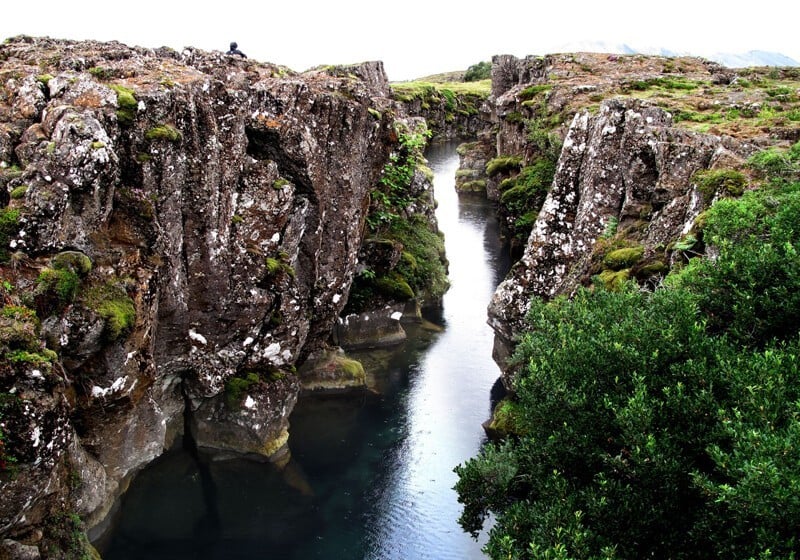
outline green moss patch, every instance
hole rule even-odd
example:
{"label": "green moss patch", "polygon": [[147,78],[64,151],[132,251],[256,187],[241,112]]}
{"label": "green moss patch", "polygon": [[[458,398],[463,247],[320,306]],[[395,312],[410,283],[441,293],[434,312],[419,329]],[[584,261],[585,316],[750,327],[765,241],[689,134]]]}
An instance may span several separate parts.
{"label": "green moss patch", "polygon": [[129,125],[134,121],[138,108],[138,102],[135,97],[133,90],[127,88],[123,86],[115,84],[108,86],[117,93],[117,103],[118,109],[116,113],[119,123],[123,125]]}
{"label": "green moss patch", "polygon": [[11,237],[17,233],[19,222],[20,212],[16,209],[4,208],[0,210],[0,263],[7,262],[9,258],[8,247]]}
{"label": "green moss patch", "polygon": [[103,285],[90,288],[83,298],[84,305],[99,314],[105,321],[105,333],[110,340],[116,340],[125,332],[132,328],[135,323],[136,315],[136,309],[133,301],[119,281],[112,281]]}
{"label": "green moss patch", "polygon": [[14,200],[22,199],[28,191],[28,185],[20,185],[12,190],[10,194],[10,198]]}
{"label": "green moss patch", "polygon": [[624,268],[629,268],[638,262],[642,258],[644,251],[644,247],[640,246],[635,247],[630,247],[614,250],[606,254],[603,260],[603,264],[608,268],[612,270],[620,270]]}
{"label": "green moss patch", "polygon": [[603,286],[607,289],[613,291],[618,291],[622,289],[627,281],[630,279],[630,268],[617,271],[611,270],[604,270],[597,276]]}
{"label": "green moss patch", "polygon": [[495,432],[496,435],[503,437],[510,435],[514,435],[518,436],[526,433],[522,416],[524,411],[517,402],[507,398],[499,402],[495,408],[490,422],[488,426],[489,430]]}
{"label": "green moss patch", "polygon": [[391,300],[395,300],[404,301],[413,298],[415,294],[408,282],[399,273],[391,273],[391,274],[374,279],[374,284],[378,292]]}
{"label": "green moss patch", "polygon": [[519,171],[522,167],[522,157],[513,155],[515,156],[500,156],[489,161],[486,166],[486,173],[490,178],[501,173],[506,173]]}
{"label": "green moss patch", "polygon": [[709,204],[717,194],[732,196],[741,196],[748,183],[747,177],[742,173],[738,171],[729,169],[709,169],[696,172],[692,177],[693,181],[702,195],[706,204]]}
{"label": "green moss patch", "polygon": [[178,129],[169,124],[161,124],[150,129],[145,133],[145,137],[149,140],[154,141],[166,141],[176,143],[181,141],[182,135]]}
{"label": "green moss patch", "polygon": [[359,382],[364,382],[366,377],[365,371],[362,363],[357,360],[337,355],[333,360],[338,369],[344,373],[346,377]]}
{"label": "green moss patch", "polygon": [[238,408],[246,395],[252,388],[261,382],[260,376],[256,373],[250,372],[241,377],[233,377],[228,379],[225,384],[225,396],[226,402],[230,408]]}
{"label": "green moss patch", "polygon": [[90,258],[82,252],[76,251],[65,251],[58,254],[51,259],[51,267],[57,270],[70,270],[81,276],[86,276],[92,269],[92,262]]}
{"label": "green moss patch", "polygon": [[59,303],[63,305],[73,301],[77,292],[80,283],[80,279],[77,273],[68,268],[59,269],[51,268],[43,268],[37,279],[36,294],[44,297],[49,300],[54,299]]}

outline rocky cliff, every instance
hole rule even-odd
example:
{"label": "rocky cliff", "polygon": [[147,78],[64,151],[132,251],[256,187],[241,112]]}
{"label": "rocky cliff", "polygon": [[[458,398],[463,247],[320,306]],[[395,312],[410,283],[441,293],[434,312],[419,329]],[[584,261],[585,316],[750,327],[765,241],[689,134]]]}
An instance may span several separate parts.
{"label": "rocky cliff", "polygon": [[348,297],[364,235],[370,196],[398,142],[394,109],[381,63],[296,73],[281,67],[198,50],[140,49],[114,43],[74,42],[18,37],[0,46],[0,152],[3,300],[0,379],[3,470],[0,474],[0,532],[9,547],[44,548],[70,522],[64,511],[80,515],[91,526],[100,522],[136,471],[157,456],[187,427],[197,445],[278,459],[286,448],[288,421],[300,384],[295,367],[324,344]]}
{"label": "rocky cliff", "polygon": [[626,269],[625,278],[640,270],[643,281],[656,269],[647,265],[661,263],[655,276],[666,271],[672,257],[669,246],[693,230],[694,222],[710,201],[701,194],[691,177],[700,170],[741,166],[748,147],[732,139],[689,132],[673,126],[671,115],[663,110],[638,101],[617,99],[604,102],[595,116],[585,112],[576,115],[565,139],[552,186],[539,212],[522,257],[495,293],[489,307],[490,323],[500,336],[509,341],[519,329],[532,297],[548,299],[560,294],[568,294],[589,281],[588,276],[604,272],[594,266],[613,250],[631,249],[631,261],[608,269],[617,272]]}
{"label": "rocky cliff", "polygon": [[794,69],[741,69],[736,72],[702,59],[576,53],[522,58],[498,56],[493,59],[491,107],[497,133],[474,150],[496,154],[487,164],[487,196],[496,199],[509,236],[521,239],[521,256],[506,280],[499,286],[489,306],[489,321],[497,333],[496,358],[503,365],[533,297],[548,299],[599,282],[611,287],[630,278],[653,286],[675,265],[704,250],[697,225],[704,211],[717,197],[736,196],[749,186],[745,160],[761,147],[793,143],[800,133],[797,123],[799,73]]}

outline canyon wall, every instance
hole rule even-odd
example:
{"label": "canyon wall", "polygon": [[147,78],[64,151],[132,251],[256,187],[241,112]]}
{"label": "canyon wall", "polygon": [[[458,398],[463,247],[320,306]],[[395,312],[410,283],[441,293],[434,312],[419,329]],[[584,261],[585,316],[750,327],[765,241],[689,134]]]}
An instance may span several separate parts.
{"label": "canyon wall", "polygon": [[326,344],[333,325],[347,301],[362,244],[371,194],[397,142],[396,113],[381,62],[321,69],[299,74],[282,67],[199,50],[141,49],[114,43],[77,42],[17,37],[0,46],[0,173],[3,207],[3,298],[0,424],[4,443],[0,476],[0,533],[11,547],[43,548],[65,524],[64,511],[80,515],[90,527],[101,522],[134,473],[189,429],[197,446],[281,460],[286,454],[288,420],[301,384],[295,367]]}

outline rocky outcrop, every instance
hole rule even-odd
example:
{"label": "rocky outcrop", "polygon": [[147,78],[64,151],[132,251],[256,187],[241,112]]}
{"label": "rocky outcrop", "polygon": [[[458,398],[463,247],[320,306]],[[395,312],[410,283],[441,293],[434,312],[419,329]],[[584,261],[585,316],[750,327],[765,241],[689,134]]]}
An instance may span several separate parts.
{"label": "rocky outcrop", "polygon": [[489,116],[485,103],[487,95],[483,92],[456,91],[448,88],[446,83],[440,84],[413,83],[411,85],[400,83],[392,86],[393,96],[403,107],[405,113],[424,118],[435,140],[457,140],[477,137],[487,127]]}
{"label": "rocky outcrop", "polygon": [[673,126],[671,114],[636,99],[614,99],[603,102],[596,116],[584,111],[576,115],[564,142],[554,182],[534,225],[523,256],[494,294],[489,307],[489,321],[499,336],[508,343],[520,329],[532,296],[547,299],[560,294],[569,294],[588,279],[596,244],[602,239],[624,231],[627,243],[642,247],[643,257],[665,253],[667,246],[692,230],[695,219],[709,202],[699,192],[691,177],[699,170],[741,164],[741,157],[752,152],[753,148],[729,138],[695,133]]}
{"label": "rocky outcrop", "polygon": [[455,188],[460,193],[473,193],[486,195],[489,200],[497,200],[497,193],[487,189],[489,179],[486,174],[487,163],[496,156],[494,137],[484,131],[476,140],[460,144],[457,150],[459,155],[459,167],[456,173],[455,182]]}
{"label": "rocky outcrop", "polygon": [[[19,37],[0,46],[0,164],[10,233],[6,242],[11,257],[2,267],[10,286],[5,303],[21,303],[35,293],[40,335],[60,357],[48,372],[18,361],[1,376],[2,421],[8,453],[17,459],[16,474],[0,473],[0,533],[36,545],[36,528],[55,511],[77,511],[92,525],[98,523],[137,470],[159,455],[183,429],[187,408],[191,432],[200,447],[275,456],[285,448],[289,415],[301,387],[294,368],[325,343],[345,303],[356,270],[371,193],[398,139],[393,126],[396,109],[380,62],[345,68],[320,68],[300,75],[280,67],[197,50],[141,49],[114,43],[74,42]],[[56,264],[53,257],[69,249],[89,263],[79,271]],[[69,292],[60,292],[63,278],[75,279]],[[76,472],[79,480],[70,487],[67,472]]]}

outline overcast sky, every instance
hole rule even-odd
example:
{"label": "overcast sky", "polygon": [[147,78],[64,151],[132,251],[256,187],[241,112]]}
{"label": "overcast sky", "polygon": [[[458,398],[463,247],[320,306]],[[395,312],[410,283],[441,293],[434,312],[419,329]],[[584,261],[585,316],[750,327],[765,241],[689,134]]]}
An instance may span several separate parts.
{"label": "overcast sky", "polygon": [[478,2],[429,0],[401,0],[392,2],[348,0],[331,1],[283,0],[279,2],[216,0],[210,2],[171,0],[102,1],[98,0],[4,0],[0,22],[0,39],[21,34],[58,38],[110,40],[147,47],[169,46],[177,50],[190,45],[207,50],[224,50],[234,40],[249,57],[280,64],[301,71],[320,64],[341,64],[382,59],[390,80],[404,80],[444,71],[464,69],[495,54],[529,55],[570,50],[582,42],[602,41],[611,44],[626,43],[637,48],[658,47],[705,56],[718,52],[742,53],[753,49],[778,52],[800,61],[800,35],[797,28],[800,9],[796,1],[782,0],[747,4],[741,9],[730,0],[663,0],[656,2],[637,0],[535,0]]}

